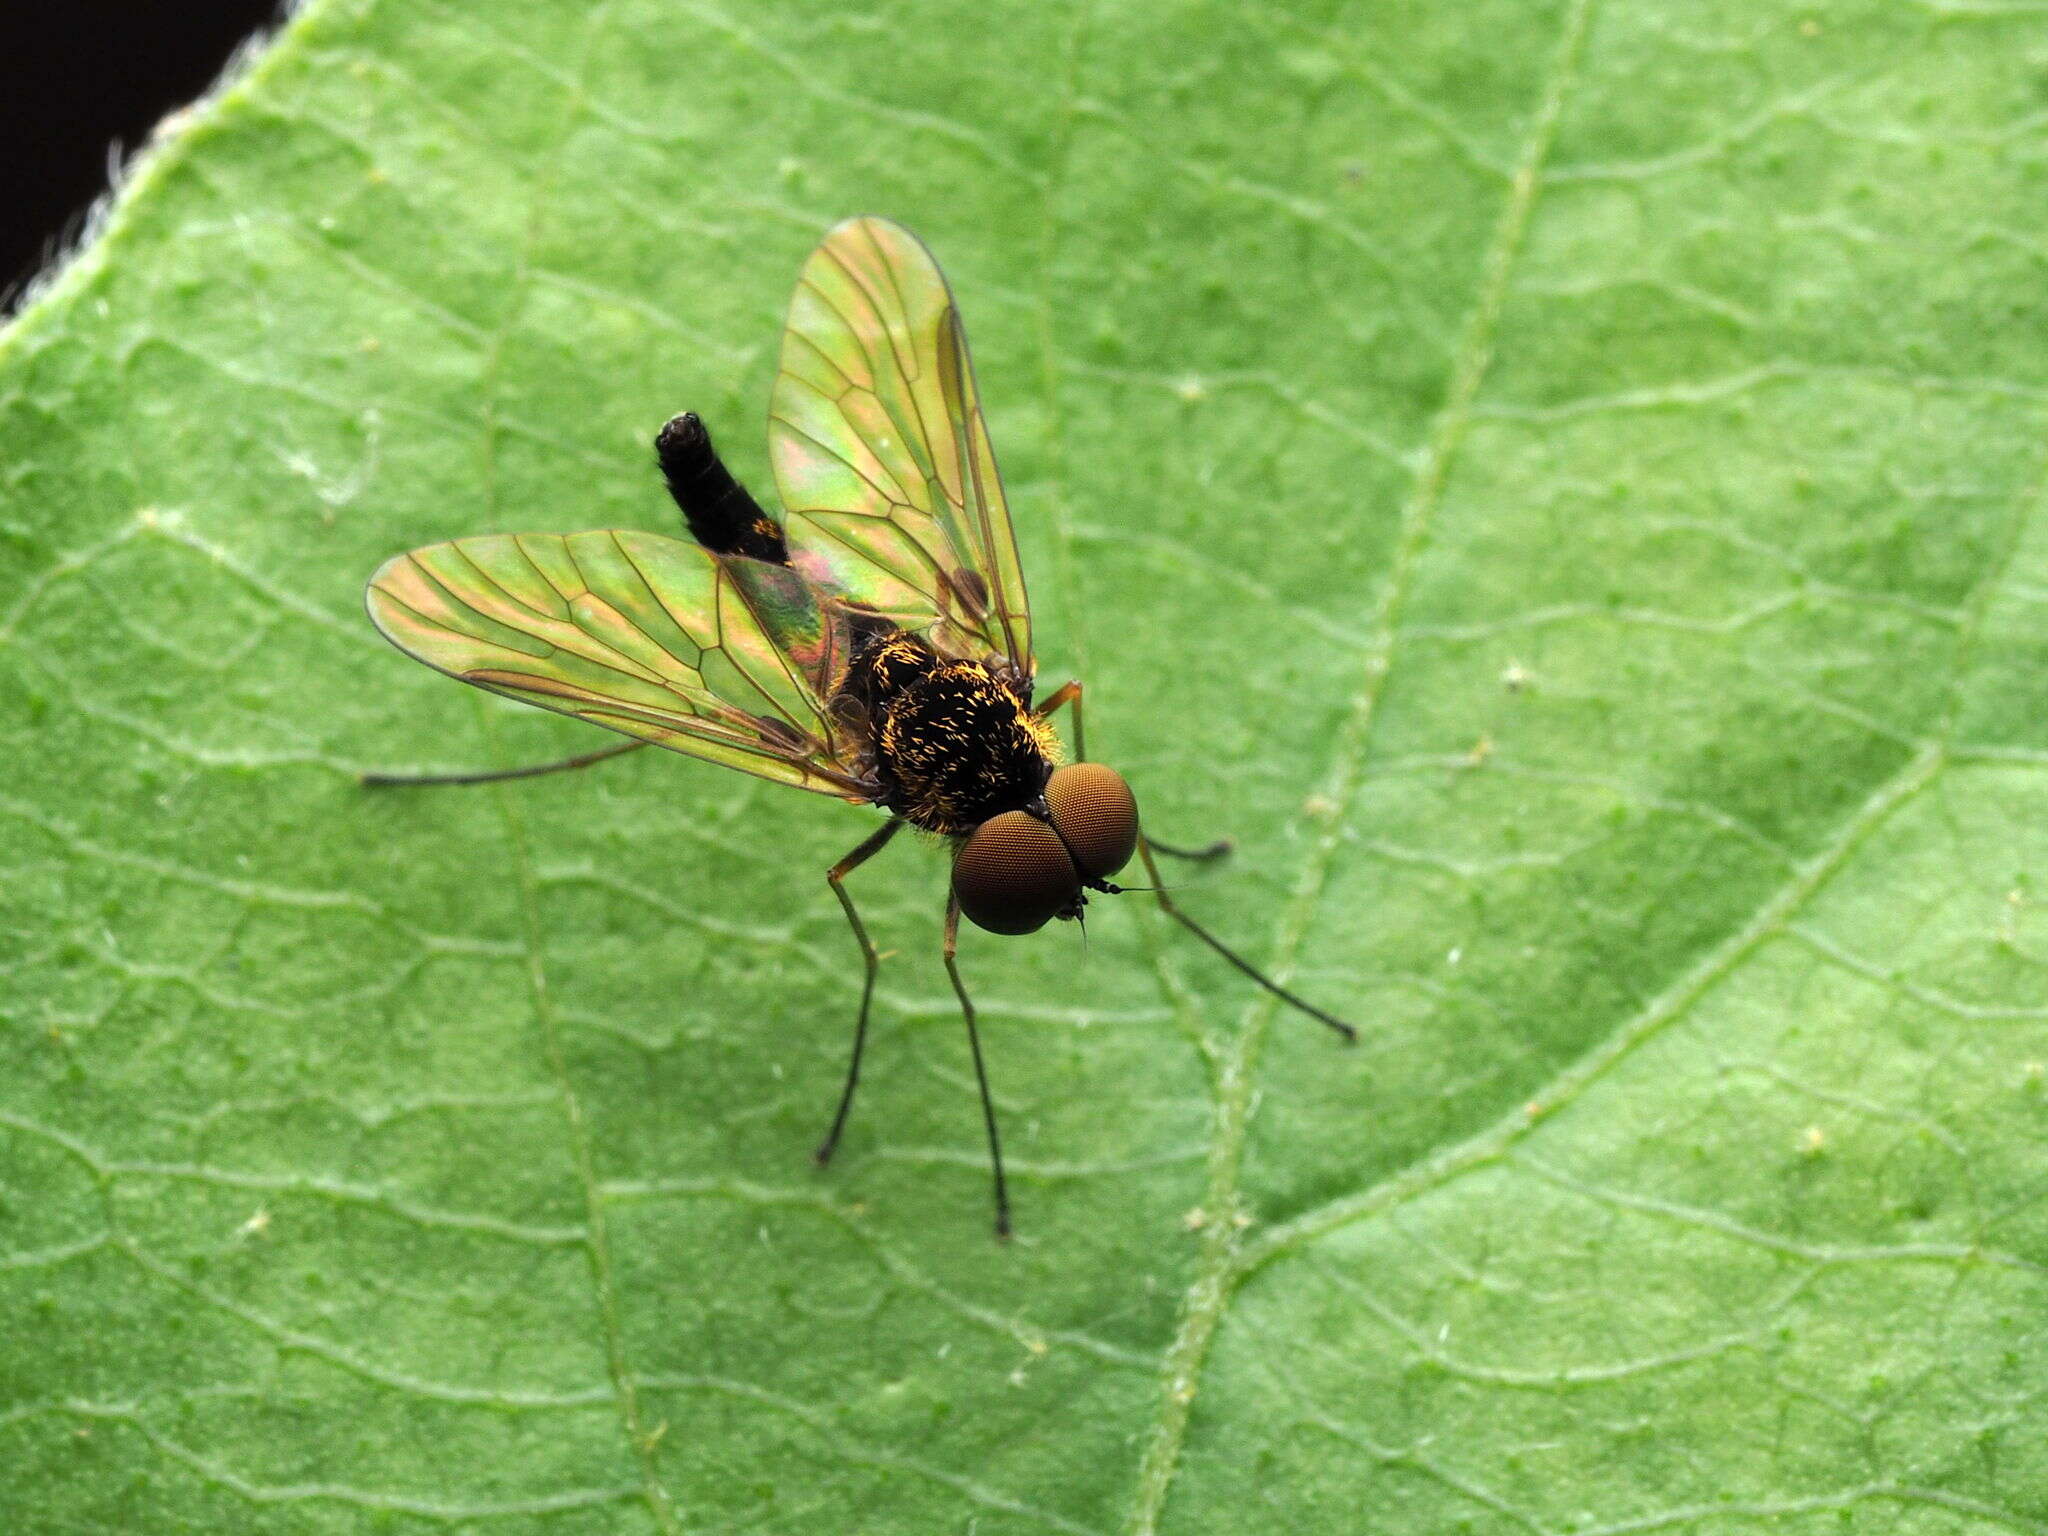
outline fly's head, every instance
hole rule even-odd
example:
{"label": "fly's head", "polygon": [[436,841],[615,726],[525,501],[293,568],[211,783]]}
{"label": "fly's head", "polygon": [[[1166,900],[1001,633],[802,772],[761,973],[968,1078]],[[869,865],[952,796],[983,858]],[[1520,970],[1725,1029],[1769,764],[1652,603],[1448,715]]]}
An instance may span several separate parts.
{"label": "fly's head", "polygon": [[954,859],[953,890],[963,913],[980,927],[1001,934],[1031,933],[1055,918],[1072,919],[1080,916],[1089,890],[1113,894],[1120,892],[1107,879],[1125,866],[1136,848],[1140,828],[1133,794],[1123,777],[1105,765],[1081,762],[1053,770],[1040,796],[1025,809],[1006,811],[981,823],[962,842]]}

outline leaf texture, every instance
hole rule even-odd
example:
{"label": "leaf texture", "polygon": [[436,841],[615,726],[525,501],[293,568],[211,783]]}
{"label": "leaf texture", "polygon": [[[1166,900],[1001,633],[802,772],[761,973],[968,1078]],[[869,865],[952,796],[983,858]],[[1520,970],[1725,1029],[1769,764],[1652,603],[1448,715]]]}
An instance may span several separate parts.
{"label": "leaf texture", "polygon": [[[2048,337],[2039,91],[2048,15],[2024,2],[1487,0],[1456,6],[607,4],[312,0],[233,82],[164,131],[96,237],[0,335],[0,1478],[11,1530],[309,1532],[1639,1533],[2048,1532],[2048,709]],[[365,793],[359,772],[509,765],[603,745],[591,727],[460,688],[391,652],[361,615],[361,583],[396,551],[538,530],[675,529],[647,445],[670,412],[694,408],[767,500],[766,416],[790,283],[824,230],[861,211],[900,220],[940,252],[967,325],[1032,597],[1042,675],[1086,679],[1090,751],[1124,771],[1159,836],[1237,839],[1231,863],[1182,875],[1177,900],[1301,990],[1367,1026],[1355,1051],[1268,1005],[1130,897],[1093,906],[1089,934],[963,942],[1010,1150],[1019,1239],[993,1245],[968,1051],[936,953],[943,861],[903,839],[849,882],[885,962],[863,1092],[833,1168],[807,1163],[843,1073],[861,971],[823,875],[872,815],[666,752],[490,789]]]}

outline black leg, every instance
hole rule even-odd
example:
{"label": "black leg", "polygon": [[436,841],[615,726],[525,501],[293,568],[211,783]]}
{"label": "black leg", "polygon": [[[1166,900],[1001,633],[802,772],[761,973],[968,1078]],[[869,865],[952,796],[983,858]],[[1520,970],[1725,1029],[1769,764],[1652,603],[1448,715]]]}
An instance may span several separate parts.
{"label": "black leg", "polygon": [[992,1163],[996,1212],[995,1231],[998,1239],[1007,1239],[1011,1234],[1010,1212],[997,1126],[974,1011],[956,964],[957,933],[960,911],[957,897],[949,894],[944,926],[943,957],[966,1023],[979,1089]]}
{"label": "black leg", "polygon": [[441,775],[363,774],[359,781],[366,787],[418,787],[478,784],[535,777],[556,772],[580,768],[651,745],[650,741],[636,739],[552,762],[510,769]]}
{"label": "black leg", "polygon": [[1253,981],[1293,1007],[1327,1025],[1340,1034],[1346,1041],[1355,1043],[1358,1034],[1355,1027],[1312,1005],[1268,977],[1179,909],[1167,894],[1153,858],[1150,842],[1141,835],[1138,848],[1162,909]]}
{"label": "black leg", "polygon": [[1041,718],[1048,718],[1062,707],[1071,704],[1074,730],[1075,762],[1086,761],[1082,705],[1083,685],[1077,680],[1070,680],[1049,696],[1037,713]]}
{"label": "black leg", "polygon": [[1234,847],[1234,842],[1228,838],[1221,838],[1204,847],[1192,849],[1167,844],[1155,838],[1147,837],[1147,844],[1155,852],[1190,861],[1210,861],[1227,855]]}
{"label": "black leg", "polygon": [[[1083,686],[1079,680],[1070,680],[1052,693],[1037,711],[1040,718],[1048,718],[1062,707],[1071,706],[1076,762],[1086,761],[1083,715]],[[1230,852],[1234,845],[1230,839],[1225,838],[1198,849],[1187,849],[1151,840],[1153,850],[1179,858],[1202,861],[1218,858]]]}
{"label": "black leg", "polygon": [[850,1064],[841,1097],[827,1135],[813,1155],[821,1166],[829,1162],[842,1133],[858,1083],[864,1049],[871,999],[880,958],[869,938],[843,882],[846,876],[883,848],[905,823],[893,817],[832,867],[826,876],[862,949],[865,970],[864,983]]}

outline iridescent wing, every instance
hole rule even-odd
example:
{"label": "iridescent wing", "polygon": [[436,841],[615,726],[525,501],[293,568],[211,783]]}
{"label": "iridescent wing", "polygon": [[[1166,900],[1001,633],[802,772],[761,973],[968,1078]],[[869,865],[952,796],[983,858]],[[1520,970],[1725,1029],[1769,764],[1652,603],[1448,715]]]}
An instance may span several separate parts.
{"label": "iridescent wing", "polygon": [[868,797],[837,755],[838,743],[822,702],[846,660],[844,621],[835,604],[822,608],[794,570],[739,557],[720,558],[694,544],[635,530],[567,534],[493,535],[438,544],[393,558],[371,578],[366,605],[378,629],[399,649],[441,672],[491,691],[779,782],[860,802]]}
{"label": "iridescent wing", "polygon": [[1011,526],[955,302],[932,255],[914,235],[887,220],[863,216],[834,227],[803,267],[789,314],[770,418],[770,451],[796,562],[821,583],[882,612],[951,654],[1005,657],[1023,679],[1033,676],[1029,608]]}

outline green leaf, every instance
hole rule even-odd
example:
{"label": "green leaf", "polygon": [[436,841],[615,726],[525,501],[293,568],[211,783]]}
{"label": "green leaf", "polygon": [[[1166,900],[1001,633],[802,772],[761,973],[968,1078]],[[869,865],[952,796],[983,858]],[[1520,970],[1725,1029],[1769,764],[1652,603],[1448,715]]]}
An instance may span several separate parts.
{"label": "green leaf", "polygon": [[[2048,710],[2048,228],[2041,7],[2002,0],[1514,0],[1443,6],[819,5],[314,0],[237,80],[165,132],[92,242],[0,339],[0,1489],[15,1527],[38,1531],[1511,1532],[2048,1532]],[[1085,676],[1093,747],[1127,773],[1161,836],[1238,838],[1234,862],[1178,876],[1186,906],[1367,1033],[1355,1051],[1269,1002],[1135,899],[1098,905],[1088,935],[965,939],[1010,1151],[1021,1236],[997,1246],[965,1040],[936,955],[943,858],[901,843],[853,882],[888,962],[863,1096],[835,1167],[808,1165],[843,1070],[860,971],[822,872],[873,818],[658,752],[496,789],[367,793],[358,772],[512,763],[601,745],[590,729],[466,691],[384,647],[359,609],[368,573],[407,546],[498,531],[671,526],[647,444],[670,411],[702,411],[757,489],[779,322],[797,264],[832,220],[861,211],[903,219],[938,251],[961,298],[1033,585],[1047,683]]]}

